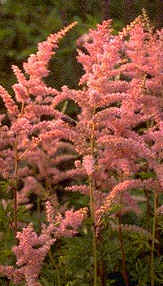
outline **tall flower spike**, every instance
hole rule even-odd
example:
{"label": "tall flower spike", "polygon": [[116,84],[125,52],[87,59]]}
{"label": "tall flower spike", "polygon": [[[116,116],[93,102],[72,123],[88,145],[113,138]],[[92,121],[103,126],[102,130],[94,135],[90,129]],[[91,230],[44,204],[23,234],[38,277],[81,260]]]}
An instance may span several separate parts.
{"label": "tall flower spike", "polygon": [[8,113],[11,117],[14,117],[18,115],[19,111],[18,112],[18,107],[16,105],[14,101],[6,90],[1,86],[0,87],[0,96],[1,96],[3,100]]}
{"label": "tall flower spike", "polygon": [[26,64],[25,62],[23,66],[26,73],[35,78],[40,79],[47,76],[48,74],[48,72],[47,65],[52,55],[56,53],[52,50],[58,47],[58,41],[63,38],[65,34],[77,24],[77,22],[73,22],[73,23],[63,29],[57,33],[55,34],[51,34],[47,39],[47,40],[42,42],[38,44],[38,51],[35,55],[33,54],[29,57],[27,62]]}

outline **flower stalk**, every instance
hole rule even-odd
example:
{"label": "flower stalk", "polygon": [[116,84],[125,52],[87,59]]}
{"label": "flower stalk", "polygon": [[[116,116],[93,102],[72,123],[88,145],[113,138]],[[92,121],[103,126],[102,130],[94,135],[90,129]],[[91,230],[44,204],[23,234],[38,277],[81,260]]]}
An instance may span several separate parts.
{"label": "flower stalk", "polygon": [[152,239],[151,254],[151,267],[150,271],[151,273],[151,286],[154,286],[155,282],[155,278],[154,275],[155,277],[154,262],[154,255],[155,241],[156,225],[156,216],[157,202],[157,198],[158,196],[156,192],[154,192],[154,210],[153,219],[152,234]]}
{"label": "flower stalk", "polygon": [[14,166],[14,229],[15,235],[16,237],[17,229],[17,213],[18,209],[17,194],[18,177],[18,162],[19,160],[17,146],[17,138],[16,136],[15,145],[15,151]]}
{"label": "flower stalk", "polygon": [[121,221],[121,214],[119,214],[118,221],[119,236],[120,246],[122,257],[122,275],[125,282],[125,285],[127,286],[129,285],[128,280],[127,272],[126,267],[126,257],[124,247],[122,232]]}
{"label": "flower stalk", "polygon": [[[93,249],[94,267],[94,286],[97,286],[97,249],[96,232],[96,228],[95,211],[94,193],[95,187],[95,181],[93,172],[90,176],[89,174],[89,188],[90,204],[90,208],[92,224],[92,231],[93,239],[92,243]],[[91,156],[94,157],[94,153],[95,137],[94,130],[95,132],[95,127],[94,122],[91,122],[91,135],[90,140],[91,152]]]}

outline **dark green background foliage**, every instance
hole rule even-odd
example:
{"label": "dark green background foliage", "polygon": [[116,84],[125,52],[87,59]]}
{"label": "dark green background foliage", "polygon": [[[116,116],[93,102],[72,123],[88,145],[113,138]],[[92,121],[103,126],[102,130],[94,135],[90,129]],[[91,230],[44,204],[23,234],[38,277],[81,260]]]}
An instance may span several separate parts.
{"label": "dark green background foliage", "polygon": [[161,0],[88,0],[20,0],[2,0],[0,6],[0,83],[9,90],[11,85],[16,81],[11,70],[11,65],[15,64],[21,67],[23,61],[25,61],[28,55],[36,51],[37,43],[46,39],[49,34],[56,32],[65,26],[77,20],[78,24],[62,41],[56,56],[52,61],[50,68],[52,71],[48,79],[48,83],[59,88],[66,83],[71,87],[77,87],[77,83],[81,75],[81,66],[76,61],[76,41],[79,36],[87,32],[90,27],[95,27],[95,25],[105,19],[112,18],[115,32],[119,30],[125,25],[135,18],[140,12],[143,7],[146,9],[154,25],[158,27],[162,26],[161,10],[162,2]]}

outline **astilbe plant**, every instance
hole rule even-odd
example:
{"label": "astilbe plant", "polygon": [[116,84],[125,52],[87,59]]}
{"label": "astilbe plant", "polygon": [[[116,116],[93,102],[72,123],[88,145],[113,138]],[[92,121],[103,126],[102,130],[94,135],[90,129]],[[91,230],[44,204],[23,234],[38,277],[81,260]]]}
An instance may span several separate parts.
{"label": "astilbe plant", "polygon": [[[18,81],[13,87],[15,94],[16,102],[1,85],[0,90],[0,94],[5,104],[7,110],[7,114],[1,115],[1,168],[0,172],[2,177],[10,181],[10,188],[14,189],[15,203],[15,211],[17,211],[17,205],[29,202],[29,196],[31,192],[35,193],[42,198],[46,199],[51,195],[55,194],[50,192],[52,187],[64,179],[72,176],[74,171],[65,173],[61,172],[57,166],[61,162],[72,159],[74,156],[71,146],[65,142],[61,142],[61,138],[66,140],[67,136],[66,130],[64,123],[61,119],[61,113],[53,108],[51,104],[52,99],[58,92],[53,88],[47,87],[43,80],[48,74],[47,64],[54,53],[52,50],[57,47],[57,42],[64,36],[67,31],[73,27],[76,23],[75,22],[57,34],[51,35],[48,37],[47,41],[43,42],[38,45],[38,51],[36,55],[31,55],[26,63],[24,63],[24,70],[28,77],[27,79],[17,66],[12,67]],[[66,150],[67,153],[70,150],[69,154],[65,153],[60,156],[60,150]],[[23,187],[18,189],[19,180],[23,183]],[[17,230],[17,222],[15,221],[14,226]],[[15,218],[16,221],[16,213]]]}
{"label": "astilbe plant", "polygon": [[[61,91],[46,86],[42,79],[48,75],[47,64],[53,53],[52,49],[57,47],[57,42],[74,24],[54,35],[50,35],[46,41],[38,45],[38,51],[35,55],[31,55],[24,65],[24,70],[29,75],[28,79],[15,65],[13,69],[18,81],[13,87],[17,104],[1,86],[0,93],[7,109],[8,124],[3,124],[4,115],[1,115],[1,176],[11,182],[10,187],[14,192],[14,228],[20,243],[13,249],[17,257],[17,265],[20,265],[20,258],[26,265],[17,270],[6,266],[1,266],[0,270],[18,285],[19,281],[14,271],[19,271],[20,279],[25,279],[28,286],[40,285],[37,281],[43,259],[56,239],[62,236],[71,236],[75,235],[87,212],[86,208],[75,211],[66,209],[64,216],[60,211],[60,207],[54,187],[63,180],[70,178],[71,182],[64,190],[71,192],[79,192],[89,197],[89,203],[91,222],[93,265],[94,269],[93,286],[104,285],[104,275],[99,275],[100,262],[97,254],[98,248],[102,240],[101,234],[104,226],[105,215],[108,214],[114,222],[110,227],[117,229],[122,258],[122,275],[126,285],[129,285],[127,270],[123,233],[126,229],[130,232],[135,231],[139,233],[141,228],[122,224],[122,215],[133,210],[138,216],[140,212],[138,199],[134,197],[130,191],[134,189],[139,189],[143,191],[143,196],[149,207],[149,195],[151,191],[154,195],[153,229],[152,234],[145,229],[141,229],[151,242],[151,285],[154,286],[154,256],[155,236],[157,229],[156,211],[159,206],[159,198],[163,184],[162,171],[162,142],[163,134],[162,109],[163,101],[161,96],[162,80],[162,31],[153,31],[145,14],[138,18],[117,35],[112,36],[111,21],[105,21],[94,30],[89,30],[88,39],[84,44],[82,49],[78,49],[78,61],[82,64],[84,71],[79,83],[81,89],[73,90],[64,85]],[[42,226],[42,232],[38,238],[31,225],[24,228],[21,233],[17,231],[17,206],[29,201],[28,197],[31,191],[35,192],[42,199],[46,200],[46,214],[48,224]],[[57,109],[59,103],[72,99],[80,108],[80,113],[75,121]],[[76,158],[73,169],[62,171],[56,167],[57,162]],[[37,267],[34,278],[30,271],[33,260],[28,259],[32,252],[34,261],[40,255],[40,263]],[[142,174],[143,170],[152,172],[151,178],[143,179]],[[35,239],[34,243],[29,241],[28,237],[29,231]],[[25,187],[18,189],[18,180],[23,181]],[[67,153],[58,157],[59,151],[67,148]],[[120,205],[115,211],[111,211],[113,205]],[[43,234],[47,236],[45,240],[41,240]],[[33,248],[37,244],[41,246],[37,249]],[[22,243],[25,238],[26,244]],[[29,251],[24,250],[26,246]]]}
{"label": "astilbe plant", "polygon": [[[129,195],[128,191],[137,188],[149,192],[151,189],[157,202],[162,188],[162,131],[162,109],[163,101],[161,97],[162,79],[162,31],[153,32],[146,15],[139,17],[129,26],[116,36],[113,36],[108,28],[110,21],[104,21],[102,25],[98,25],[97,30],[90,30],[88,40],[84,45],[85,52],[78,50],[78,60],[83,66],[85,72],[78,83],[84,87],[80,91],[70,90],[67,86],[63,86],[61,94],[56,96],[53,103],[55,105],[64,99],[72,99],[82,108],[75,126],[71,128],[70,138],[76,151],[82,159],[82,163],[77,161],[77,168],[82,165],[88,176],[88,187],[81,185],[74,185],[65,189],[69,190],[76,191],[89,195],[93,229],[94,277],[94,285],[97,285],[97,256],[96,258],[98,232],[100,232],[103,215],[108,212],[112,204],[119,202],[124,205],[123,210],[119,212],[119,224],[120,240],[122,255],[122,272],[126,285],[128,285],[128,280],[126,271],[124,250],[121,232],[121,218],[122,212],[128,211],[128,205],[133,211],[138,212],[138,206],[135,200]],[[147,171],[152,171],[153,177],[146,180],[142,180],[141,174],[143,169]],[[154,236],[153,235],[151,257],[151,282],[154,278],[153,267]],[[155,209],[154,214],[153,224],[155,224]]]}
{"label": "astilbe plant", "polygon": [[[68,210],[61,216],[60,209],[56,193],[54,189],[59,182],[75,175],[76,173],[81,175],[81,172],[73,170],[62,171],[57,167],[59,163],[74,158],[71,145],[60,140],[67,139],[67,133],[64,121],[61,120],[61,113],[53,108],[51,104],[54,95],[58,93],[54,88],[47,87],[43,80],[48,74],[47,64],[54,53],[52,50],[57,47],[57,42],[76,24],[75,22],[55,35],[50,35],[46,41],[39,44],[37,55],[31,55],[26,63],[24,63],[24,70],[28,76],[28,78],[15,66],[12,67],[18,81],[13,87],[15,94],[15,101],[1,85],[0,89],[0,93],[8,113],[1,115],[1,140],[0,144],[1,152],[0,159],[1,165],[0,170],[1,178],[9,181],[8,189],[13,190],[13,199],[14,219],[11,225],[17,234],[16,236],[20,241],[19,246],[13,249],[18,259],[17,263],[19,266],[27,264],[17,271],[10,267],[1,267],[1,272],[7,275],[17,285],[23,278],[28,285],[37,285],[36,279],[38,275],[41,264],[51,245],[55,241],[50,237],[55,230],[55,237],[67,236],[71,236],[77,233],[77,230],[87,211],[82,209],[78,211]],[[19,206],[24,204],[29,208],[33,208],[29,197],[33,192],[41,199],[45,201],[50,198],[51,204],[55,205],[57,218],[57,226],[52,232],[52,222],[48,220],[51,224],[47,230],[49,235],[41,243],[42,247],[34,251],[32,247],[40,243],[40,239],[35,239],[34,243],[28,239],[32,236],[37,237],[31,225],[24,228],[22,234],[16,231],[22,226],[21,221],[17,221],[18,210]],[[66,150],[66,154],[60,154],[62,150]],[[29,251],[26,252],[26,246]],[[22,264],[19,261],[21,257]],[[23,184],[23,187],[18,186]]]}

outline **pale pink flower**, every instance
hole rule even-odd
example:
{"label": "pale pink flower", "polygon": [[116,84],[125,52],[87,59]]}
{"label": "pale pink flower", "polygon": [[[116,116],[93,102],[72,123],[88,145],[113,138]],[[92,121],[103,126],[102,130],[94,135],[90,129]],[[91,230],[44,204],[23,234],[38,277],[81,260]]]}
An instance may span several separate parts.
{"label": "pale pink flower", "polygon": [[16,98],[18,102],[23,102],[29,99],[29,97],[26,87],[25,88],[22,84],[18,83],[20,84],[14,84],[12,87],[14,90]]}
{"label": "pale pink flower", "polygon": [[80,168],[81,166],[81,161],[79,160],[75,160],[75,162],[74,163],[76,168]]}
{"label": "pale pink flower", "polygon": [[93,173],[95,169],[95,163],[94,159],[92,155],[86,155],[88,156],[84,156],[83,161],[83,166],[85,169],[89,177],[90,176],[93,174]]}

